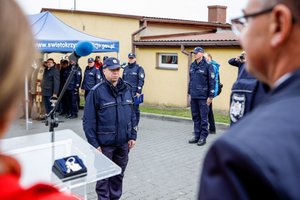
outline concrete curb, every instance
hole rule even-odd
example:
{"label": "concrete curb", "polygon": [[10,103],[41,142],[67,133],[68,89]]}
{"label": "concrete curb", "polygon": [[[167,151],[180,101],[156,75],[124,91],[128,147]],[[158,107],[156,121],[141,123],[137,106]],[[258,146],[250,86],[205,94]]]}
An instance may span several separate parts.
{"label": "concrete curb", "polygon": [[[192,119],[184,117],[173,116],[169,115],[165,115],[149,113],[141,112],[141,117],[152,119],[157,119],[161,120],[166,121],[181,122],[192,123]],[[216,125],[219,125],[217,126],[225,129],[229,128],[229,124],[223,123],[221,123],[217,122]]]}

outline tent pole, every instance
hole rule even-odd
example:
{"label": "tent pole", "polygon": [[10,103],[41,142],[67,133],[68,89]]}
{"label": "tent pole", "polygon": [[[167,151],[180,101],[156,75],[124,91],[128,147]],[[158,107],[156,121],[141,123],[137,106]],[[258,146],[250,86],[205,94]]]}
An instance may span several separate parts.
{"label": "tent pole", "polygon": [[25,107],[26,123],[26,130],[29,130],[29,124],[33,123],[31,122],[33,121],[29,120],[29,98],[28,91],[29,93],[28,88],[28,77],[26,72],[25,77]]}

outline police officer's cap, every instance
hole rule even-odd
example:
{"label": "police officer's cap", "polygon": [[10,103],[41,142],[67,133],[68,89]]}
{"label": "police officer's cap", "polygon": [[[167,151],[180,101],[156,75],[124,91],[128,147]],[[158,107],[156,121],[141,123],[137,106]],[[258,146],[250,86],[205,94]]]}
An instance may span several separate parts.
{"label": "police officer's cap", "polygon": [[108,58],[110,58],[108,56],[104,56],[103,58],[103,62]]}
{"label": "police officer's cap", "polygon": [[104,62],[103,68],[114,69],[121,68],[120,63],[118,59],[113,57],[108,57],[110,58],[107,58]]}
{"label": "police officer's cap", "polygon": [[200,52],[203,53],[204,53],[204,49],[201,47],[195,47],[192,53],[196,54]]}
{"label": "police officer's cap", "polygon": [[88,63],[90,63],[94,62],[94,59],[92,58],[88,58]]}
{"label": "police officer's cap", "polygon": [[133,53],[129,53],[128,56],[128,58],[135,58],[137,56]]}

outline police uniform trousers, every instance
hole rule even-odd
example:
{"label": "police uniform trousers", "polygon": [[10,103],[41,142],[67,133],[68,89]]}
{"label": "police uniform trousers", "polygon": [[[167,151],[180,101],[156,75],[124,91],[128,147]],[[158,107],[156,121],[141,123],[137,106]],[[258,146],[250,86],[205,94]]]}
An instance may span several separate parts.
{"label": "police uniform trousers", "polygon": [[96,192],[98,196],[98,200],[116,200],[120,198],[122,194],[122,186],[125,168],[126,168],[128,161],[129,148],[127,143],[123,144],[125,145],[119,146],[105,146],[101,147],[102,153],[119,166],[122,170],[121,174],[105,179],[98,181],[97,180],[96,188]]}
{"label": "police uniform trousers", "polygon": [[209,106],[209,112],[208,116],[209,128],[210,131],[216,131],[214,116],[212,106],[212,102]]}
{"label": "police uniform trousers", "polygon": [[136,125],[138,126],[140,119],[140,112],[139,105],[133,105],[134,110],[136,117]]}
{"label": "police uniform trousers", "polygon": [[194,124],[194,130],[195,138],[199,139],[202,138],[206,138],[208,135],[208,117],[209,107],[207,104],[207,100],[205,99],[196,99],[192,98],[191,101],[191,107],[192,117]]}
{"label": "police uniform trousers", "polygon": [[77,115],[78,113],[78,98],[75,90],[66,90],[65,92],[66,98],[66,102],[67,114]]}

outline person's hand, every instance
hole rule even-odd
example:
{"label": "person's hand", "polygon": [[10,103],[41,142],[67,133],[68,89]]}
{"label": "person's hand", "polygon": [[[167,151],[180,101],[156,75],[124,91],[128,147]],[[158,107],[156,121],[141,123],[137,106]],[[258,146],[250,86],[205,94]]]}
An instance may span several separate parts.
{"label": "person's hand", "polygon": [[57,98],[57,94],[53,94],[52,96],[53,98]]}
{"label": "person's hand", "polygon": [[136,141],[134,140],[130,140],[129,139],[128,144],[129,149],[132,149],[135,145]]}
{"label": "person's hand", "polygon": [[207,105],[209,106],[212,102],[212,98],[207,98]]}
{"label": "person's hand", "polygon": [[97,149],[99,152],[102,152],[100,145]]}
{"label": "person's hand", "polygon": [[83,89],[81,89],[81,92],[84,93],[86,91]]}
{"label": "person's hand", "polygon": [[135,96],[139,97],[141,94],[137,93],[136,94]]}

